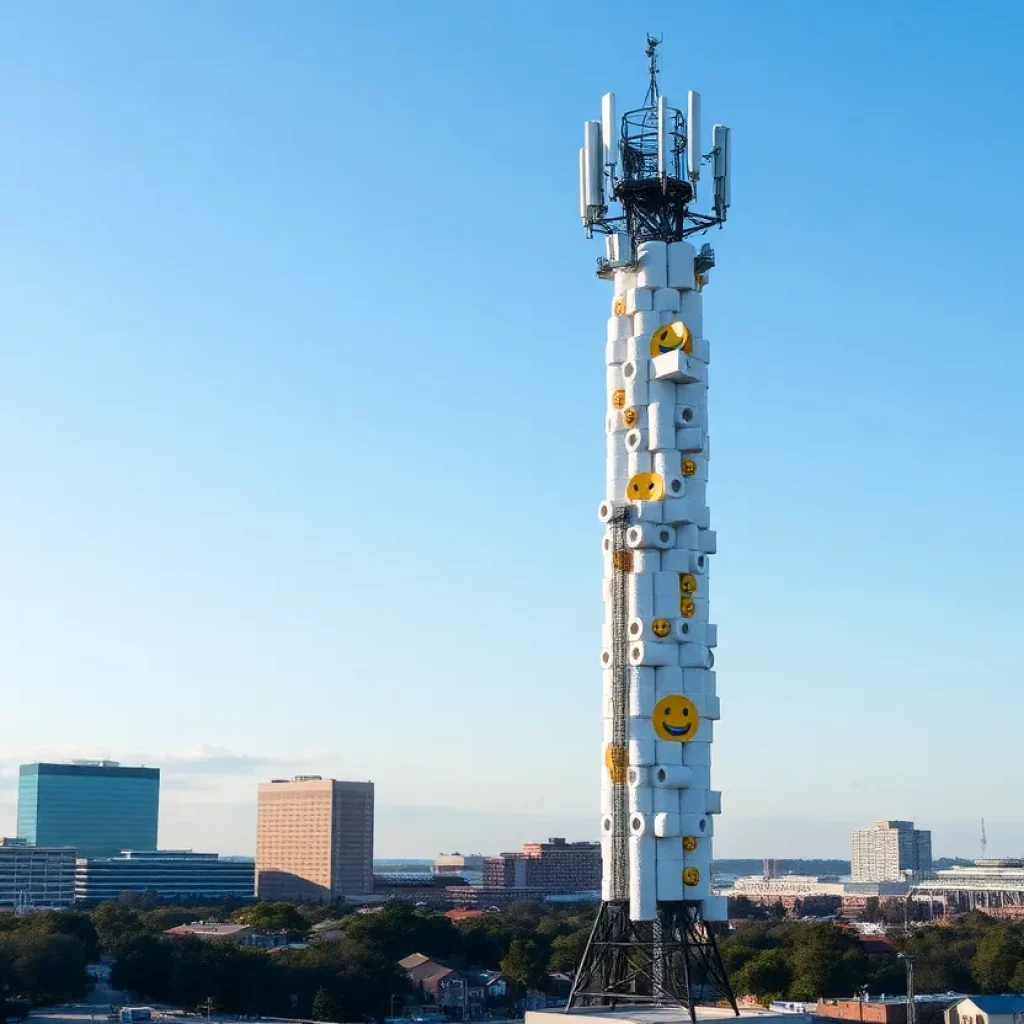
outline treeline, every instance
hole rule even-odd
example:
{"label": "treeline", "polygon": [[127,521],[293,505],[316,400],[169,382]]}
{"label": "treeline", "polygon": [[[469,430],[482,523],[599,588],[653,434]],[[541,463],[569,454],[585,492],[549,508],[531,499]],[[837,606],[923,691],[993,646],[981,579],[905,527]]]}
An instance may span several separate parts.
{"label": "treeline", "polygon": [[68,912],[51,912],[17,916],[12,913],[0,914],[0,994],[7,995],[0,1005],[0,1018],[23,1016],[30,1005],[62,1002],[83,997],[89,990],[87,964],[98,957],[98,941],[94,926],[86,915]]}
{"label": "treeline", "polygon": [[915,955],[915,985],[917,992],[1024,992],[1024,925],[998,921],[976,912],[935,925],[912,929],[908,935],[893,935],[894,950],[890,955],[867,955],[862,951],[856,934],[833,923],[752,921],[741,924],[719,944],[738,995],[753,995],[765,1004],[774,999],[806,1000],[848,996],[864,989],[873,994],[906,992],[905,968],[897,953],[907,952]]}

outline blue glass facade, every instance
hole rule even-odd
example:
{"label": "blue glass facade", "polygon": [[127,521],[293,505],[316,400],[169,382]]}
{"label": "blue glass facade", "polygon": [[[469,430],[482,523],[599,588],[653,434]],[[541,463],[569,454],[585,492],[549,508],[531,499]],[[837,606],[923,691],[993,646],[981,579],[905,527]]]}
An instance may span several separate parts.
{"label": "blue glass facade", "polygon": [[122,766],[110,763],[90,764],[54,764],[39,763],[20,766],[17,835],[32,844],[47,847],[71,846],[77,850],[80,857],[115,856],[123,850],[156,850],[157,844],[160,769]]}

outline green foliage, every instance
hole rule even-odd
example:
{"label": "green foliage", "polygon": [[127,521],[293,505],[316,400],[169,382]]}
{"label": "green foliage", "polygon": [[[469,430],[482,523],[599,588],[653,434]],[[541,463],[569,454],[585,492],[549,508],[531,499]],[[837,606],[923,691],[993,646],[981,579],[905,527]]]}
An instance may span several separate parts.
{"label": "green foliage", "polygon": [[342,1021],[342,1011],[339,1004],[333,995],[325,986],[321,986],[317,991],[312,1004],[312,1016],[315,1021]]}
{"label": "green foliage", "polygon": [[253,904],[235,912],[233,917],[236,922],[250,926],[260,931],[273,932],[286,932],[290,934],[303,934],[309,929],[309,924],[293,903],[284,902],[264,902]]}
{"label": "green foliage", "polygon": [[[975,953],[971,961],[971,972],[978,985],[986,992],[999,993],[1009,991],[1024,959],[1024,928],[1015,924],[1003,924],[992,928],[978,941]],[[1023,972],[1018,980],[1024,980]]]}
{"label": "green foliage", "polygon": [[733,981],[736,992],[743,995],[754,995],[766,1005],[774,999],[781,998],[789,992],[793,977],[793,970],[789,959],[783,950],[777,948],[761,950],[745,963],[735,975]]}
{"label": "green foliage", "polygon": [[0,934],[0,976],[7,984],[12,995],[23,997],[35,1005],[73,1000],[81,997],[88,991],[87,964],[84,945],[78,939],[51,932],[33,922],[32,927],[22,927]]}
{"label": "green foliage", "polygon": [[414,908],[409,904],[397,901],[387,904],[374,914],[352,915],[344,919],[341,924],[346,949],[376,953],[395,962],[415,951],[430,957],[444,959],[462,951],[460,932],[451,921],[443,915]]}
{"label": "green foliage", "polygon": [[561,972],[575,972],[580,965],[586,947],[589,935],[589,930],[577,929],[564,934],[557,935],[552,942],[551,954],[548,964],[549,970]]}
{"label": "green foliage", "polygon": [[500,968],[509,980],[525,989],[536,989],[544,987],[546,980],[546,956],[537,942],[529,939],[517,938],[512,941],[508,952],[500,963]]}

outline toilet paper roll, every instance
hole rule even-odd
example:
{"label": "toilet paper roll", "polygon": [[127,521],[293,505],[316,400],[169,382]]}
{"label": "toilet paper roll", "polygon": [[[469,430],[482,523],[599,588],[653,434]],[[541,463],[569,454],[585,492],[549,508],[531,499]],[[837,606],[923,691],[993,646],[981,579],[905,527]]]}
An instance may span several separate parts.
{"label": "toilet paper roll", "polygon": [[624,389],[625,385],[624,368],[625,364],[617,365],[606,366],[606,393],[608,396],[608,407],[611,408],[611,396],[617,390]]}
{"label": "toilet paper roll", "polygon": [[[683,836],[691,835],[698,839],[706,835],[709,820],[703,812],[687,812],[684,808],[680,822]],[[705,794],[692,790],[683,790],[681,794],[681,805],[695,802],[699,804],[703,801]],[[684,849],[684,861],[687,853]]]}
{"label": "toilet paper roll", "polygon": [[[600,523],[609,523],[617,509],[622,507],[626,503],[610,499],[606,499],[599,504],[598,511],[598,517]],[[606,546],[604,550],[610,550],[611,538],[606,535],[604,542]]]}
{"label": "toilet paper roll", "polygon": [[632,452],[649,449],[647,429],[630,429],[625,436],[625,444],[627,452]]}
{"label": "toilet paper roll", "polygon": [[662,312],[652,310],[639,312],[634,315],[632,324],[633,336],[639,339],[643,339],[648,357],[650,353],[650,337],[662,324]]}
{"label": "toilet paper roll", "polygon": [[662,501],[638,501],[630,504],[633,520],[638,523],[661,525],[663,521]]}
{"label": "toilet paper roll", "polygon": [[628,792],[628,804],[631,821],[635,815],[643,816],[648,821],[654,812],[653,803],[653,789],[647,785],[642,787],[629,787]]}
{"label": "toilet paper roll", "polygon": [[691,524],[696,525],[710,514],[707,507],[685,497],[667,498],[664,502],[665,507],[662,511],[664,520],[674,525],[684,524]]}
{"label": "toilet paper roll", "polygon": [[706,410],[708,389],[706,382],[690,382],[675,385],[675,400],[678,405],[696,405]]}
{"label": "toilet paper roll", "polygon": [[632,765],[627,768],[627,773],[626,784],[630,787],[651,788],[650,783],[650,770],[648,767]]}
{"label": "toilet paper roll", "polygon": [[683,765],[709,767],[711,764],[711,742],[702,740],[700,735],[711,723],[702,718],[696,738],[684,744],[683,757]]}
{"label": "toilet paper roll", "polygon": [[613,438],[619,435],[623,436],[622,444],[624,448],[624,435],[628,429],[621,421],[621,413],[613,410],[605,415],[606,446],[609,442],[609,438]]}
{"label": "toilet paper roll", "polygon": [[[678,664],[684,668],[711,668],[713,663],[712,653],[710,649],[698,644],[682,644],[676,645],[679,652]],[[660,645],[664,647],[668,645]]]}
{"label": "toilet paper roll", "polygon": [[606,344],[605,358],[607,366],[618,365],[626,362],[626,341],[622,338],[617,337],[615,338],[609,338]]}
{"label": "toilet paper roll", "polygon": [[[660,637],[655,630],[653,624],[658,619],[645,620],[641,618],[631,618],[628,623],[627,628],[628,637],[630,641],[644,641],[654,643],[673,642],[671,633],[672,625],[669,619],[669,635]],[[651,712],[647,712],[648,717]]]}
{"label": "toilet paper roll", "polygon": [[692,768],[680,765],[668,764],[658,764],[653,767],[650,777],[653,786],[658,789],[667,789],[674,791],[689,787],[693,779],[694,772]]}
{"label": "toilet paper roll", "polygon": [[[660,700],[664,697],[672,694],[684,692],[684,670],[677,666],[668,666],[654,669],[656,700]],[[679,743],[674,743],[670,746],[678,748]]]}
{"label": "toilet paper roll", "polygon": [[602,832],[600,841],[601,845],[602,867],[602,877],[601,884],[602,900],[606,902],[614,900],[616,895],[613,890],[612,873],[612,840]]}
{"label": "toilet paper roll", "polygon": [[678,292],[673,286],[653,291],[652,296],[652,309],[660,311],[670,311],[677,312],[680,304],[680,297]]}
{"label": "toilet paper roll", "polygon": [[[648,377],[646,370],[635,372],[625,381],[625,400],[628,405],[637,407],[647,405],[649,400],[649,390]],[[622,367],[630,365],[628,361]]]}
{"label": "toilet paper roll", "polygon": [[655,739],[655,760],[656,764],[667,765],[682,765],[682,744],[675,742],[663,741]]}
{"label": "toilet paper roll", "polygon": [[606,341],[610,343],[619,341],[624,342],[631,335],[633,325],[631,316],[621,315],[623,316],[613,316],[608,319]]}
{"label": "toilet paper roll", "polygon": [[677,902],[682,900],[684,887],[682,879],[683,863],[663,862],[659,860],[656,865],[657,887],[657,898],[659,902]]}
{"label": "toilet paper roll", "polygon": [[639,286],[655,289],[667,287],[668,280],[667,265],[668,261],[667,244],[661,241],[645,241],[637,244],[636,249],[638,266],[637,281]]}
{"label": "toilet paper roll", "polygon": [[717,553],[717,536],[716,531],[708,529],[704,529],[699,532],[698,548],[702,553],[709,554],[713,554]]}
{"label": "toilet paper roll", "polygon": [[691,355],[696,359],[705,364],[710,364],[710,344],[708,340],[704,338],[693,336],[691,343]]}
{"label": "toilet paper roll", "polygon": [[652,454],[648,451],[634,451],[626,453],[628,477],[632,477],[638,473],[648,473],[652,471]]}
{"label": "toilet paper roll", "polygon": [[613,827],[614,825],[611,813],[602,815],[600,829],[600,835],[603,837],[611,837],[613,833]]}
{"label": "toilet paper roll", "polygon": [[694,454],[699,453],[703,450],[706,436],[703,430],[698,427],[688,427],[676,430],[675,446],[681,453]]}
{"label": "toilet paper roll", "polygon": [[[654,452],[667,449],[674,449],[676,432],[675,419],[676,406],[659,403],[652,403],[647,408],[648,447]],[[680,473],[680,462],[678,458],[673,458],[669,463],[671,473]]]}
{"label": "toilet paper roll", "polygon": [[636,921],[652,921],[657,915],[657,877],[656,856],[653,836],[630,836],[628,840],[630,875],[629,889],[630,919]]}
{"label": "toilet paper roll", "polygon": [[695,286],[694,265],[696,250],[694,246],[684,240],[668,243],[667,250],[667,276],[668,284],[671,288],[692,290]]}
{"label": "toilet paper roll", "polygon": [[693,782],[691,788],[705,792],[705,793],[711,789],[711,770],[710,766],[705,767],[697,766],[692,766],[688,768],[692,772]]}
{"label": "toilet paper roll", "polygon": [[[638,729],[638,734],[628,740],[628,749],[629,763],[635,765],[652,765],[655,759],[653,729],[647,719],[647,730],[641,734]],[[645,720],[631,718],[630,722],[640,722]]]}
{"label": "toilet paper roll", "polygon": [[655,592],[654,596],[653,611],[653,618],[663,618],[671,621],[679,616],[679,599],[678,595],[672,595],[663,593]]}
{"label": "toilet paper roll", "polygon": [[720,711],[720,698],[712,694],[703,694],[702,698],[701,715],[708,720],[713,722],[719,720],[721,716]]}
{"label": "toilet paper roll", "polygon": [[[726,895],[712,893],[701,900],[701,916],[705,922],[728,922],[728,899]],[[659,893],[659,899],[662,898]]]}
{"label": "toilet paper roll", "polygon": [[[704,669],[690,668],[681,670],[682,680],[682,691],[689,696],[696,695],[716,695],[716,672]],[[657,670],[655,676],[657,686]]]}
{"label": "toilet paper roll", "polygon": [[[667,471],[661,474],[663,478],[665,499],[670,500],[683,499],[693,501],[689,496],[689,489],[686,480],[677,469],[673,471],[666,468]],[[654,452],[655,461],[661,457],[665,457],[666,453]],[[672,458],[670,462],[675,462],[676,458]],[[678,453],[672,452],[673,457]]]}
{"label": "toilet paper roll", "polygon": [[717,644],[717,638],[712,636],[709,625],[690,618],[677,618],[672,620],[671,636],[677,643],[695,643],[708,647],[715,646],[708,641],[714,639]]}
{"label": "toilet paper roll", "polygon": [[705,588],[701,585],[706,576],[708,564],[707,558],[698,551],[680,546],[679,531],[693,524],[676,524],[677,542],[674,548],[663,552],[661,563],[662,571],[693,575],[697,578],[698,586],[698,593],[704,593]]}
{"label": "toilet paper roll", "polygon": [[661,838],[681,836],[680,815],[678,812],[660,812],[653,815],[653,827],[654,835]]}
{"label": "toilet paper roll", "polygon": [[680,810],[679,789],[652,788],[652,801],[653,813],[656,815],[660,813],[671,813],[677,815]]}
{"label": "toilet paper roll", "polygon": [[[654,548],[637,548],[632,551],[634,573],[653,573],[661,570],[660,562],[662,553],[660,549]],[[638,509],[649,505],[658,505],[659,503],[649,502],[637,503]]]}
{"label": "toilet paper roll", "polygon": [[694,290],[680,292],[680,305],[679,314],[681,319],[686,323],[694,338],[703,337],[703,314],[701,294]]}
{"label": "toilet paper roll", "polygon": [[639,287],[630,289],[625,292],[625,312],[631,316],[642,311],[648,311],[653,309],[653,293],[652,289],[645,287]]}
{"label": "toilet paper roll", "polygon": [[646,429],[648,425],[648,414],[647,407],[643,406],[636,407],[628,406],[616,414],[618,418],[618,422],[623,432],[627,432],[632,429]]}
{"label": "toilet paper roll", "polygon": [[[629,644],[629,664],[633,666],[649,666],[654,667],[671,665],[679,663],[681,657],[677,652],[684,649],[679,645],[672,643],[650,643],[641,641]],[[684,645],[686,649],[694,648],[698,645]],[[649,761],[636,763],[653,763]]]}
{"label": "toilet paper roll", "polygon": [[[602,648],[611,648],[613,642],[612,637],[612,626],[606,622],[602,624],[601,633]],[[610,670],[606,670],[602,672],[603,677]]]}
{"label": "toilet paper roll", "polygon": [[[668,550],[673,548],[675,541],[675,530],[670,526],[662,525],[646,522],[641,522],[628,528],[626,532],[626,545],[631,548],[656,548],[660,550]],[[678,583],[675,590],[678,594]]]}
{"label": "toilet paper roll", "polygon": [[650,821],[650,816],[640,812],[634,812],[629,815],[629,835],[632,837],[640,837],[648,835],[651,826]]}
{"label": "toilet paper roll", "polygon": [[681,837],[668,837],[656,838],[655,846],[656,858],[659,863],[674,864],[679,865],[680,871],[683,863],[683,850]]}
{"label": "toilet paper roll", "polygon": [[669,571],[663,571],[653,575],[653,592],[656,594],[663,594],[667,596],[674,597],[678,602],[679,590],[679,577],[677,573]]}
{"label": "toilet paper roll", "polygon": [[613,719],[609,717],[605,717],[602,721],[602,734],[603,738],[602,749],[602,767],[605,769],[604,752],[608,746],[614,742],[614,738],[615,732]]}
{"label": "toilet paper roll", "polygon": [[653,713],[655,702],[655,691],[654,670],[647,668],[635,668],[629,670],[629,713],[631,717],[650,718]]}
{"label": "toilet paper roll", "polygon": [[631,618],[650,619],[654,617],[653,582],[653,574],[641,574],[631,573],[627,578],[627,610]]}
{"label": "toilet paper roll", "polygon": [[[695,850],[684,850],[684,899],[703,899],[710,894],[711,870],[711,839],[698,837],[697,845]],[[699,874],[699,881],[695,884],[686,884],[686,868],[695,868]]]}
{"label": "toilet paper roll", "polygon": [[613,810],[614,802],[614,792],[611,786],[606,781],[607,777],[606,774],[602,780],[602,786],[600,792],[600,805],[602,815],[611,815]]}
{"label": "toilet paper roll", "polygon": [[612,705],[613,701],[614,672],[610,669],[602,670],[602,719],[611,719],[613,715]]}
{"label": "toilet paper roll", "polygon": [[656,356],[652,359],[648,379],[670,381],[677,384],[684,383],[707,382],[707,366],[688,355],[680,349],[675,349]]}
{"label": "toilet paper roll", "polygon": [[684,526],[677,526],[677,548],[683,548],[699,550],[698,540],[699,532],[697,525],[688,524]]}
{"label": "toilet paper roll", "polygon": [[710,790],[706,794],[705,810],[708,815],[722,814],[722,795],[720,791]]}
{"label": "toilet paper roll", "polygon": [[676,401],[676,386],[673,382],[659,381],[649,381],[648,390],[650,404],[658,403],[664,405],[674,405]]}
{"label": "toilet paper roll", "polygon": [[674,419],[674,424],[677,429],[706,429],[707,423],[707,414],[706,405],[702,404],[690,403],[692,404],[677,404],[673,405]]}
{"label": "toilet paper roll", "polygon": [[601,649],[600,658],[602,670],[613,666],[613,655],[610,647],[606,647]]}
{"label": "toilet paper roll", "polygon": [[613,286],[615,294],[622,294],[626,291],[637,286],[637,274],[635,270],[615,270],[613,274]]}

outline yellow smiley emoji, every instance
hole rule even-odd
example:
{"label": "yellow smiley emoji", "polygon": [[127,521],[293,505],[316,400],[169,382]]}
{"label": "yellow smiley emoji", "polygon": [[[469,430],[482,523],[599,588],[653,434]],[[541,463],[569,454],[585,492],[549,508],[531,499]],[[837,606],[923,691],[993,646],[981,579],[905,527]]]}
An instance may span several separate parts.
{"label": "yellow smiley emoji", "polygon": [[611,744],[606,747],[605,754],[605,763],[612,783],[620,784],[626,782],[627,774],[627,751],[624,746]]}
{"label": "yellow smiley emoji", "polygon": [[689,476],[693,476],[696,472],[696,465],[693,459],[683,458],[681,465],[682,474],[684,477]]}
{"label": "yellow smiley emoji", "polygon": [[680,320],[656,330],[652,337],[649,354],[653,357],[681,348],[689,355],[692,351],[692,335],[685,323]]}
{"label": "yellow smiley emoji", "polygon": [[630,428],[634,427],[637,421],[638,417],[636,409],[632,407],[628,407],[622,411],[622,418],[625,425]]}
{"label": "yellow smiley emoji", "polygon": [[630,478],[626,491],[626,501],[661,501],[664,497],[664,479],[657,473],[639,473]]}
{"label": "yellow smiley emoji", "polygon": [[691,852],[695,851],[698,845],[696,836],[683,836],[682,845],[684,851]]}
{"label": "yellow smiley emoji", "polygon": [[612,315],[617,317],[626,315],[626,303],[625,296],[619,295],[614,298],[612,306]]}
{"label": "yellow smiley emoji", "polygon": [[651,624],[651,629],[655,636],[662,638],[668,636],[671,629],[671,625],[668,619],[662,618],[655,618]]}
{"label": "yellow smiley emoji", "polygon": [[680,614],[684,617],[688,618],[694,616],[696,608],[694,600],[688,596],[681,598],[680,604]]}
{"label": "yellow smiley emoji", "polygon": [[680,693],[663,697],[655,706],[652,718],[652,723],[656,734],[662,741],[687,742],[692,739],[699,726],[699,715],[696,707],[690,699]]}
{"label": "yellow smiley emoji", "polygon": [[614,409],[621,410],[625,407],[625,389],[615,389],[611,395],[611,404]]}
{"label": "yellow smiley emoji", "polygon": [[682,875],[684,883],[688,886],[696,886],[700,881],[700,872],[695,866],[689,866],[684,869]]}
{"label": "yellow smiley emoji", "polygon": [[691,595],[697,592],[698,586],[696,577],[689,573],[682,573],[679,580],[680,584],[680,592],[685,595]]}

